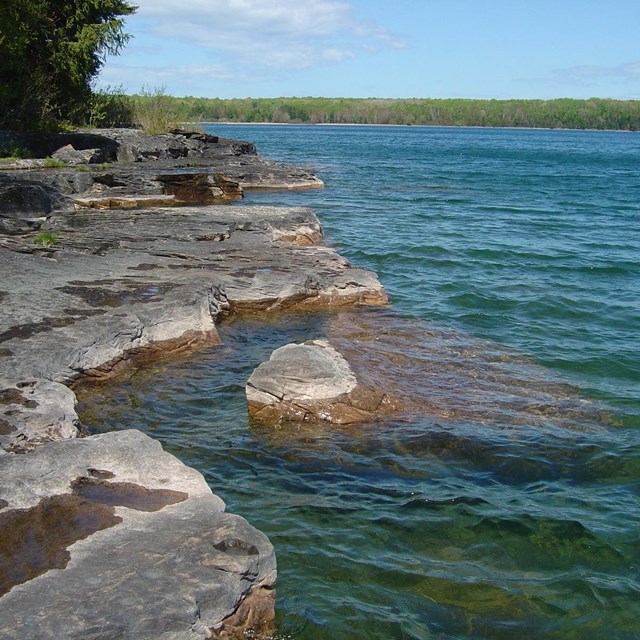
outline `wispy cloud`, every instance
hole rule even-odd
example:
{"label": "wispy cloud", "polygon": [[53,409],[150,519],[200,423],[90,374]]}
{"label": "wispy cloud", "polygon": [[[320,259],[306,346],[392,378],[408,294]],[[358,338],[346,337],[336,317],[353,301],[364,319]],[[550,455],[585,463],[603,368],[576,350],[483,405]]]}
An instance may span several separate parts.
{"label": "wispy cloud", "polygon": [[163,66],[159,67],[138,65],[120,64],[116,62],[106,67],[101,73],[99,86],[122,87],[136,93],[144,88],[165,87],[172,83],[176,78],[180,78],[182,83],[187,89],[191,86],[196,89],[203,79],[224,81],[249,79],[221,64],[204,65],[200,64]]}
{"label": "wispy cloud", "polygon": [[640,62],[630,62],[622,64],[611,66],[588,65],[576,66],[554,70],[552,74],[547,80],[548,84],[556,86],[566,86],[568,85],[590,87],[588,86],[596,86],[603,81],[613,80],[617,80],[623,83],[637,82],[640,81]]}
{"label": "wispy cloud", "polygon": [[139,17],[144,19],[145,28],[152,34],[168,41],[182,41],[212,52],[212,58],[227,68],[253,67],[256,72],[281,69],[302,69],[324,64],[338,63],[373,49],[404,48],[404,44],[383,26],[359,17],[350,3],[336,0],[190,0],[137,0]]}

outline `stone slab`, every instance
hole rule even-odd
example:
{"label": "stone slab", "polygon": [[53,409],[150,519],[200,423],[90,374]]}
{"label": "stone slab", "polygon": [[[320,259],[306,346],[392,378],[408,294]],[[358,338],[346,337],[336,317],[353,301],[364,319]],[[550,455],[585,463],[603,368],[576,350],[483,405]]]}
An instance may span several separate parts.
{"label": "stone slab", "polygon": [[[242,601],[272,602],[276,571],[274,551],[266,537],[238,516],[224,512],[224,502],[212,493],[201,475],[161,449],[160,444],[136,430],[128,430],[76,440],[61,441],[42,446],[26,456],[4,456],[0,471],[0,523],[4,532],[0,548],[0,589],[6,593],[0,598],[0,639],[116,638],[177,640],[213,637],[224,630],[225,621],[236,612]],[[21,535],[21,526],[30,532],[29,543]],[[262,612],[263,621],[273,617]]]}

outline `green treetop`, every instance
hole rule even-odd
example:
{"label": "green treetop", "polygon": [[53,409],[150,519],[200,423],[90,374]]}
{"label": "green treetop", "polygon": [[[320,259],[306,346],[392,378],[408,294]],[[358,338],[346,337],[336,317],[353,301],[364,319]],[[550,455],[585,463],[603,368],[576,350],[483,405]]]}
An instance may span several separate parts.
{"label": "green treetop", "polygon": [[0,15],[0,128],[29,129],[55,126],[61,123],[81,123],[86,119],[91,100],[91,84],[102,66],[107,54],[117,54],[131,36],[123,32],[124,22],[123,17],[133,13],[138,8],[122,0],[4,0]]}

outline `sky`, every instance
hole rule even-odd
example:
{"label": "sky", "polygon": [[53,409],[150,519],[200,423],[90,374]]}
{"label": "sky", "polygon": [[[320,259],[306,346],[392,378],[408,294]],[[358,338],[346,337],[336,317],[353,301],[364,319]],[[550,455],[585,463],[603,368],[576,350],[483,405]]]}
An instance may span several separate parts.
{"label": "sky", "polygon": [[126,19],[125,31],[134,36],[119,56],[108,58],[99,79],[98,87],[122,87],[128,93],[163,88],[169,95],[224,98],[316,96],[328,97],[534,99],[605,97],[619,99],[640,99],[640,0],[385,0],[130,0],[139,10]]}

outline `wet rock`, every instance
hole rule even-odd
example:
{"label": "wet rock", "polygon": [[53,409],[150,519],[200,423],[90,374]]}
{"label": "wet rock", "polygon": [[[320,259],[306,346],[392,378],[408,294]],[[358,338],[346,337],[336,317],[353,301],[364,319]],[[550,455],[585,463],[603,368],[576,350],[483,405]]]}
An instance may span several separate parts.
{"label": "wet rock", "polygon": [[[50,198],[50,209],[36,220],[56,241],[43,249],[23,204],[0,219],[26,219],[25,237],[0,237],[0,271],[3,275],[0,324],[0,528],[7,533],[0,541],[0,637],[157,638],[244,637],[256,630],[268,633],[273,616],[275,568],[272,545],[241,518],[226,515],[200,476],[160,450],[159,445],[134,431],[81,439],[70,386],[74,380],[110,376],[138,361],[220,342],[214,324],[229,313],[282,309],[387,304],[386,295],[374,274],[354,268],[330,248],[315,245],[322,240],[322,228],[311,210],[296,208],[205,206],[165,207],[170,204],[238,199],[244,188],[305,188],[323,186],[310,172],[261,160],[250,143],[178,131],[166,136],[149,137],[117,130],[28,140],[44,156],[66,145],[67,162],[96,160],[95,148],[113,165],[21,170],[21,186],[34,185]],[[14,183],[18,178],[0,172],[0,184]],[[63,194],[75,196],[78,209]]]}
{"label": "wet rock", "polygon": [[199,173],[170,173],[157,176],[157,180],[162,183],[164,193],[175,197],[178,202],[185,204],[208,204],[216,202],[242,199],[243,191],[237,182],[219,174]]}
{"label": "wet rock", "polygon": [[266,537],[238,516],[224,512],[224,503],[210,490],[202,476],[162,450],[161,445],[139,432],[132,430],[48,444],[25,456],[3,455],[0,470],[0,525],[4,533],[0,543],[0,638],[88,638],[95,637],[175,640],[214,637],[242,637],[247,624],[263,626],[273,619],[273,588],[277,574],[273,549]]}
{"label": "wet rock", "polygon": [[393,403],[382,391],[364,388],[358,381],[350,365],[340,352],[325,340],[314,340],[299,344],[289,344],[274,351],[268,361],[258,366],[251,375],[245,387],[250,417],[257,422],[269,425],[290,422],[327,422],[337,424],[348,424],[372,420],[387,414]]}
{"label": "wet rock", "polygon": [[[54,246],[44,255],[0,245],[0,269],[3,274],[3,313],[0,318],[0,377],[15,381],[41,379],[67,384],[80,376],[102,378],[116,374],[137,361],[218,343],[215,323],[229,313],[298,309],[318,309],[387,304],[386,293],[373,273],[355,268],[331,248],[309,244],[322,236],[321,226],[310,209],[265,207],[212,206],[133,210],[81,209],[57,214],[47,228],[58,236]],[[33,432],[23,444],[25,450],[42,440]],[[6,445],[16,451],[15,442]]]}

